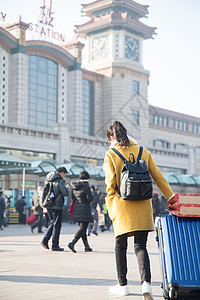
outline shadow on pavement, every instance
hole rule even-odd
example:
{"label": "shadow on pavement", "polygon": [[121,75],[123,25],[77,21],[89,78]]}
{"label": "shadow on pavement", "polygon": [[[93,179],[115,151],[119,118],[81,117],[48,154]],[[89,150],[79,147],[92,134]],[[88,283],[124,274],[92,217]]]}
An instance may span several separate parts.
{"label": "shadow on pavement", "polygon": [[[37,283],[58,284],[76,285],[97,286],[111,286],[116,284],[116,280],[99,279],[95,278],[75,278],[69,277],[71,278],[65,277],[60,277],[40,276],[27,276],[7,275],[0,275],[0,281],[20,282],[29,283]],[[140,281],[129,281],[129,285],[140,285]]]}

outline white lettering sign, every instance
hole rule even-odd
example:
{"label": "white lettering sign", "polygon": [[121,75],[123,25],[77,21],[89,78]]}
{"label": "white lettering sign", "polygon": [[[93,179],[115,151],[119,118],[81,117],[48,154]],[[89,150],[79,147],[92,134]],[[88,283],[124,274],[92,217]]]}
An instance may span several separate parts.
{"label": "white lettering sign", "polygon": [[62,42],[65,42],[65,36],[62,34],[52,30],[52,29],[49,28],[41,25],[30,23],[29,24],[28,30],[33,31],[37,33],[43,38],[48,38],[58,40]]}

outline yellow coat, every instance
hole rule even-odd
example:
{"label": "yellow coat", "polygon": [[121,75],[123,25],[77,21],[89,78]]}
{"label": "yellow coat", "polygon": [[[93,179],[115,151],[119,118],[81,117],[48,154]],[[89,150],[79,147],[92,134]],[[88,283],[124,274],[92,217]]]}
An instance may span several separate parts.
{"label": "yellow coat", "polygon": [[[117,184],[118,187],[120,187],[120,180],[121,172],[124,162],[116,155],[112,149],[109,149],[106,153],[104,162],[105,178],[105,182],[107,186],[107,194],[106,201],[110,218],[112,219],[114,228],[115,236],[121,235],[129,232],[129,236],[134,235],[134,231],[143,231],[141,230],[154,231],[153,215],[152,208],[151,199],[147,200],[137,201],[131,201],[123,200],[118,194],[115,189]],[[169,198],[173,195],[173,191],[171,189],[169,184],[157,166],[150,152],[145,148],[143,148],[142,159],[144,159],[147,165],[150,174],[156,184],[160,190],[163,194],[165,198]],[[114,147],[128,160],[129,153],[133,153],[136,160],[139,152],[139,147],[135,142],[130,141],[130,147],[120,147],[117,143]]]}

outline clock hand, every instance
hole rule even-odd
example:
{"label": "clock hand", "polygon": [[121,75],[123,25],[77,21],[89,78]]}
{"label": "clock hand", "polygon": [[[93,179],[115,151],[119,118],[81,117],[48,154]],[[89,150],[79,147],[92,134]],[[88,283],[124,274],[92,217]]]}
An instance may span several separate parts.
{"label": "clock hand", "polygon": [[98,46],[99,50],[103,50],[102,49],[105,43],[105,39],[103,39],[99,47]]}
{"label": "clock hand", "polygon": [[102,48],[103,48],[105,44],[105,40],[104,40],[102,45],[101,46],[100,50],[102,50]]}
{"label": "clock hand", "polygon": [[133,52],[136,46],[135,44],[131,45],[130,46],[131,49]]}

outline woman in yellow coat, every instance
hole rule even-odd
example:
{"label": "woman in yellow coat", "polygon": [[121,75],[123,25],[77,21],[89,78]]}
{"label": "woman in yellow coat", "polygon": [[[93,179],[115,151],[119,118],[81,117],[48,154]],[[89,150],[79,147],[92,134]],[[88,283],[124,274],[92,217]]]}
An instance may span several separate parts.
{"label": "woman in yellow coat", "polygon": [[[117,273],[119,283],[115,286],[109,289],[110,293],[124,296],[129,294],[126,276],[127,272],[127,260],[126,256],[127,246],[127,238],[134,235],[134,249],[137,257],[142,287],[143,299],[153,299],[151,288],[151,277],[149,257],[146,247],[148,232],[154,230],[153,216],[151,199],[137,201],[123,200],[116,191],[116,186],[120,188],[120,179],[121,173],[124,163],[122,160],[111,148],[115,148],[128,160],[129,153],[133,153],[134,157],[138,157],[140,147],[134,142],[128,139],[126,128],[119,121],[115,121],[112,125],[108,127],[107,134],[108,141],[111,143],[111,147],[106,153],[104,162],[105,176],[105,180],[107,187],[107,195],[106,199],[109,215],[113,222],[114,231],[116,239],[115,244],[115,252]],[[144,147],[141,159],[144,159],[147,165],[150,174],[156,184],[165,197],[166,198],[172,198],[174,195],[168,183],[157,166],[150,152]]]}

